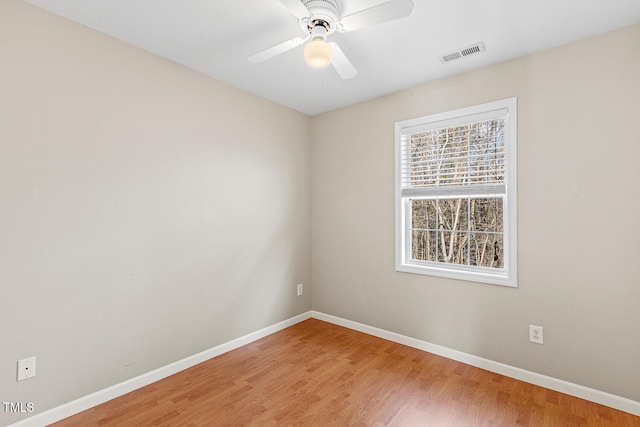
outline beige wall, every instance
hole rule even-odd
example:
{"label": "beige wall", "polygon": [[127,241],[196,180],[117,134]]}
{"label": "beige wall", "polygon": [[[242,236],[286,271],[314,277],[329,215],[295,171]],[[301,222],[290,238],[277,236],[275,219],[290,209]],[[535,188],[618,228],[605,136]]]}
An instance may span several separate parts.
{"label": "beige wall", "polygon": [[[312,309],[310,292],[296,298],[295,284],[310,282],[310,118],[241,91],[16,0],[0,0],[0,401],[32,401],[39,412],[88,394]],[[36,355],[37,378],[16,383],[16,360]],[[8,417],[0,407],[0,426],[19,417]]]}
{"label": "beige wall", "polygon": [[[461,351],[640,401],[640,227],[637,220],[640,209],[640,142],[637,129],[640,116],[640,24],[622,30],[433,83],[313,118],[312,233],[313,309],[375,326]],[[394,122],[514,96],[518,98],[518,199],[519,285],[518,289],[394,272]],[[543,325],[545,344],[528,343],[528,324]]]}

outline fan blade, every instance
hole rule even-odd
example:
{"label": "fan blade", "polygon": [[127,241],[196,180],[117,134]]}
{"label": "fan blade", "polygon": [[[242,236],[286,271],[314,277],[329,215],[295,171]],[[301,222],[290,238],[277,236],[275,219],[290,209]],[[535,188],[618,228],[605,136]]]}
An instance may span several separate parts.
{"label": "fan blade", "polygon": [[414,5],[412,0],[391,0],[376,6],[346,16],[341,19],[339,29],[343,32],[347,32],[393,20],[406,17],[410,15],[413,9]]}
{"label": "fan blade", "polygon": [[304,5],[301,0],[280,0],[281,3],[297,18],[301,20],[310,17],[311,13],[309,11]]}
{"label": "fan blade", "polygon": [[266,49],[249,57],[248,56],[248,61],[254,63],[259,63],[292,49],[303,44],[308,38],[297,37],[289,40]]}
{"label": "fan blade", "polygon": [[333,47],[333,53],[332,64],[340,76],[344,79],[351,79],[357,74],[357,70],[355,68],[337,44],[333,42],[328,43]]}

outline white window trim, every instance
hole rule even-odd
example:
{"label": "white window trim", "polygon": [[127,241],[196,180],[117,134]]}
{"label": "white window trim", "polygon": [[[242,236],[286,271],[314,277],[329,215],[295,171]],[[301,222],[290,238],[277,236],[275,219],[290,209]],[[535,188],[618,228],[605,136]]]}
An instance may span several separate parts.
{"label": "white window trim", "polygon": [[[395,123],[395,265],[396,271],[486,283],[513,287],[517,287],[517,117],[517,98],[506,99]],[[507,109],[505,137],[507,142],[506,163],[506,191],[504,209],[504,269],[493,269],[441,263],[409,260],[407,256],[411,244],[406,237],[406,225],[410,223],[409,210],[405,208],[408,198],[402,194],[401,170],[401,135],[410,131],[415,132],[469,122],[468,116],[491,115],[497,111]]]}

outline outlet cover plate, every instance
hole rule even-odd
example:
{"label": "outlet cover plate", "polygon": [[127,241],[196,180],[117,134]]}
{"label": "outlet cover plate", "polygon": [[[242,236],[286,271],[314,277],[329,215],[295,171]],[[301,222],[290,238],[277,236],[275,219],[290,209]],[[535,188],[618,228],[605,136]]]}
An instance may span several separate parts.
{"label": "outlet cover plate", "polygon": [[35,356],[28,358],[19,360],[18,362],[17,377],[17,381],[21,381],[35,376],[36,372],[36,360]]}
{"label": "outlet cover plate", "polygon": [[536,343],[539,344],[543,344],[543,327],[534,325],[529,325],[530,342]]}

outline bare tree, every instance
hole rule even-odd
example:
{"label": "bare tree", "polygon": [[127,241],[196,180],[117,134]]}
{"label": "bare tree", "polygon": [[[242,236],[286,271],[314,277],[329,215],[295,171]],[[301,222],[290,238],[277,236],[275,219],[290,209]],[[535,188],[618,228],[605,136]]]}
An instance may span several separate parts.
{"label": "bare tree", "polygon": [[[440,195],[432,197],[418,197],[411,200],[412,257],[418,260],[439,262],[495,268],[502,268],[504,264],[503,255],[504,238],[503,203],[502,197],[451,197]],[[412,161],[411,184],[416,187],[456,188],[500,182],[504,181],[504,141],[502,137],[504,129],[504,120],[493,120],[466,125],[433,130],[412,135],[410,148]]]}

